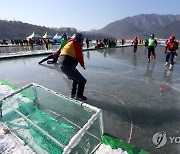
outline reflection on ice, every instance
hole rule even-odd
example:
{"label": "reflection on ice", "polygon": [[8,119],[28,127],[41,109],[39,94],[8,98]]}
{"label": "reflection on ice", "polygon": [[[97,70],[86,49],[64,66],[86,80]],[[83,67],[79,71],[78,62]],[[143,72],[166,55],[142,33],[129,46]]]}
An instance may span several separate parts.
{"label": "reflection on ice", "polygon": [[[133,124],[132,137],[130,143],[133,144],[153,153],[157,152],[153,146],[152,139],[153,135],[158,132],[163,130],[169,135],[176,136],[180,136],[179,132],[180,118],[179,114],[180,110],[180,106],[179,102],[180,98],[179,91],[180,93],[180,58],[178,55],[174,69],[165,71],[165,67],[164,66],[165,62],[164,47],[156,47],[156,58],[153,62],[147,63],[147,54],[145,48],[139,46],[135,55],[133,52],[133,47],[125,47],[127,48],[105,49],[101,50],[85,51],[84,54],[86,70],[81,69],[78,65],[78,70],[87,78],[87,84],[85,90],[85,94],[88,98],[87,103],[100,108],[103,109],[105,129],[114,136],[123,140],[128,141],[129,138],[130,122],[128,113],[125,107],[110,95],[112,95],[124,102],[131,115]],[[28,84],[32,82],[36,83],[60,93],[69,96],[71,88],[71,80],[68,80],[61,72],[58,65],[44,63],[42,67],[38,63],[44,56],[40,57],[26,58],[21,59],[3,60],[0,61],[1,68],[0,71],[1,77],[20,87]],[[175,144],[170,146],[165,146],[157,150],[160,153],[166,153],[167,151],[173,153],[179,153],[177,146],[179,146]]]}

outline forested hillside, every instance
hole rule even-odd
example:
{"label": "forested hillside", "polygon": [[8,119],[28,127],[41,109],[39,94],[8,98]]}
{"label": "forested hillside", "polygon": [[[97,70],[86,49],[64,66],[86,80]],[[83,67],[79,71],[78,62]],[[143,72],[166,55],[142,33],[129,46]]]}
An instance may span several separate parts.
{"label": "forested hillside", "polygon": [[[42,36],[47,32],[51,35],[53,36],[57,33],[59,33],[59,35],[63,34],[65,32],[70,36],[77,32],[77,29],[70,27],[53,28],[49,28],[44,26],[39,26],[26,23],[25,23],[18,21],[12,21],[0,20],[0,39],[5,39],[9,40],[10,39],[24,39],[28,36],[32,34],[34,31],[38,34]],[[82,32],[85,38],[87,37],[91,39],[101,39],[107,37],[112,37],[110,36],[105,34],[101,34],[97,32]]]}

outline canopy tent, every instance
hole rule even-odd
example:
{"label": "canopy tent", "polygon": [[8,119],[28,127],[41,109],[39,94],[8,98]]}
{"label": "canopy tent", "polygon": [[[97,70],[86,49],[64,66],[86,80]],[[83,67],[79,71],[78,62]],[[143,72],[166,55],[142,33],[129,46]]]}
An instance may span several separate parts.
{"label": "canopy tent", "polygon": [[53,37],[46,32],[43,37],[45,39],[52,39]]}
{"label": "canopy tent", "polygon": [[58,33],[52,38],[55,39],[61,39],[61,37]]}
{"label": "canopy tent", "polygon": [[53,37],[52,41],[55,43],[60,43],[61,42],[61,38],[62,38],[58,33]]}
{"label": "canopy tent", "polygon": [[31,39],[29,38],[34,39],[41,39],[43,37],[39,35],[34,32],[29,36],[28,35],[27,39]]}

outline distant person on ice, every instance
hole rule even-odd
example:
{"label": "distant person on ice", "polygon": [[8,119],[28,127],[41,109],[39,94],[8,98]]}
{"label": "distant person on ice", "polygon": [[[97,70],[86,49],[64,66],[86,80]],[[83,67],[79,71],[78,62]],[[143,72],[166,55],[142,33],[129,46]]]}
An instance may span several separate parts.
{"label": "distant person on ice", "polygon": [[134,43],[134,52],[135,54],[137,50],[138,40],[136,36],[132,42],[133,45]]}
{"label": "distant person on ice", "polygon": [[48,45],[48,41],[45,39],[43,39],[43,41],[45,45],[47,50],[49,49]]}
{"label": "distant person on ice", "polygon": [[154,37],[154,34],[151,34],[151,37],[148,41],[148,64],[150,62],[150,58],[151,54],[155,57],[153,58],[156,59],[155,48],[157,45],[157,41]]}
{"label": "distant person on ice", "polygon": [[105,48],[104,42],[101,40],[99,40],[98,44],[94,47],[96,48]]}
{"label": "distant person on ice", "polygon": [[87,49],[89,48],[89,39],[87,37],[86,41]]}
{"label": "distant person on ice", "polygon": [[34,41],[30,38],[28,43],[30,44],[31,50],[33,50],[33,45]]}
{"label": "distant person on ice", "polygon": [[148,40],[146,39],[144,44],[146,49],[148,46]]}
{"label": "distant person on ice", "polygon": [[[45,61],[46,61],[48,62],[47,63],[49,64],[56,63],[58,60],[61,50],[66,44],[68,40],[67,35],[65,32],[62,36],[62,37],[59,49],[58,50],[54,52],[50,55],[39,62],[39,64],[40,64]],[[53,60],[49,61],[46,60],[50,60],[48,59],[52,59]]]}
{"label": "distant person on ice", "polygon": [[176,51],[178,48],[178,43],[179,42],[175,41],[175,36],[171,36],[170,35],[169,40],[166,44],[165,46],[166,60],[165,66],[167,66],[169,64],[169,60],[170,60],[170,64],[169,69],[172,69],[173,68],[174,60],[174,56],[177,54]]}
{"label": "distant person on ice", "polygon": [[82,68],[83,67],[85,71],[85,68],[83,54],[82,50],[83,42],[83,36],[81,33],[77,33],[73,35],[73,36],[67,43],[63,49],[61,50],[60,59],[59,57],[60,64],[60,68],[63,73],[69,78],[73,80],[71,94],[71,98],[74,98],[78,100],[87,100],[87,98],[83,95],[86,82],[87,82],[86,80],[76,68],[79,62]]}

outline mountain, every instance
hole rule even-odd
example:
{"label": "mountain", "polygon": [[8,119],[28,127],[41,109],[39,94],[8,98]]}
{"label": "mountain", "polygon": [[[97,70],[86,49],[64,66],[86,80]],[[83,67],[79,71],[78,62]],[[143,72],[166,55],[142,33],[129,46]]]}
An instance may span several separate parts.
{"label": "mountain", "polygon": [[[148,14],[142,14],[130,17],[129,17],[110,23],[106,26],[98,30],[84,31],[82,32],[85,38],[94,39],[102,39],[112,37],[119,39],[132,39],[136,36],[140,39],[144,39],[149,38],[150,34],[155,34],[155,37],[161,38],[165,38],[165,39],[169,37],[169,35],[175,35],[177,39],[180,39],[180,28],[179,30],[180,24],[179,25],[180,19],[180,15],[168,15]],[[61,34],[65,32],[70,36],[71,36],[78,31],[74,28],[68,27],[55,28],[51,28],[43,26],[39,26],[21,22],[19,21],[12,21],[0,20],[0,39],[24,39],[35,31],[38,34],[42,36],[43,35],[47,32],[51,35],[53,36],[57,33]]]}
{"label": "mountain", "polygon": [[[96,32],[98,32],[111,35],[119,39],[125,38],[126,39],[130,39],[134,38],[134,36],[145,39],[145,38],[149,37],[149,35],[153,33],[156,37],[160,37],[167,38],[167,36],[162,30],[162,33],[160,33],[161,30],[165,28],[166,28],[166,33],[169,34],[170,34],[172,29],[169,26],[170,29],[169,29],[165,27],[176,21],[180,21],[180,15],[168,15],[148,14],[141,14],[134,16],[125,18],[121,20],[116,21],[109,24],[103,28],[95,31]],[[173,29],[175,32],[179,32],[180,30],[178,27],[179,26],[175,26],[176,29]],[[180,35],[178,35],[177,38],[180,38]],[[157,32],[157,36],[156,34]]]}
{"label": "mountain", "polygon": [[0,39],[23,39],[30,35],[35,31],[38,34],[42,36],[47,32],[53,36],[54,35],[57,33],[61,34],[65,32],[69,32],[69,35],[73,35],[73,34],[78,31],[74,28],[62,28],[64,27],[57,29],[59,28],[50,28],[43,26],[39,26],[26,23],[25,23],[18,21],[12,21],[0,20],[0,27],[1,31],[0,32]]}
{"label": "mountain", "polygon": [[[38,34],[42,36],[47,32],[51,35],[53,36],[57,33],[59,33],[59,35],[63,34],[65,32],[70,36],[71,36],[78,31],[74,28],[68,27],[55,28],[51,28],[43,26],[39,26],[31,24],[20,22],[22,21],[12,21],[0,20],[0,39],[8,39],[6,40],[13,39],[24,39],[30,35],[35,31]],[[106,34],[102,34],[98,32],[99,33],[93,32],[82,32],[85,38],[94,39],[101,39],[107,37],[113,37]]]}
{"label": "mountain", "polygon": [[176,36],[176,39],[180,39],[180,21],[175,21],[171,23],[166,26],[158,31],[157,34],[159,37],[164,38],[169,38],[170,35],[172,35]]}

